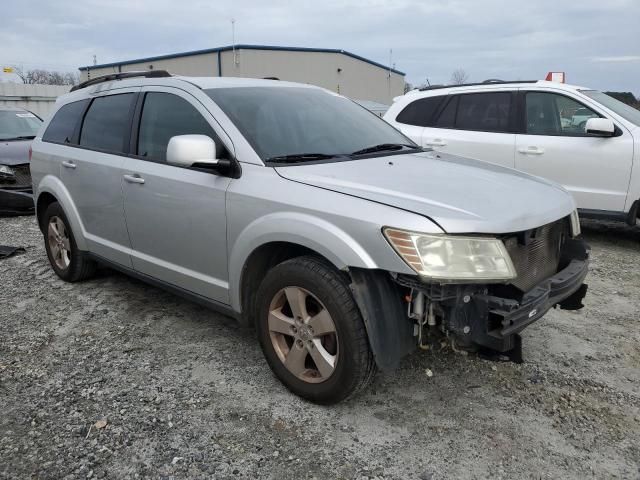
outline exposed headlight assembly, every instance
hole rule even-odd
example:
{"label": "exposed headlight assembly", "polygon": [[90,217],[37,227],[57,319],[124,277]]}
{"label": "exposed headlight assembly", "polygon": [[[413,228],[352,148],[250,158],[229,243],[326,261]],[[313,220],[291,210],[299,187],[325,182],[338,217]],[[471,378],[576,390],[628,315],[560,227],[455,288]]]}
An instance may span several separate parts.
{"label": "exposed headlight assembly", "polygon": [[504,244],[500,239],[488,237],[456,236],[425,234],[388,228],[384,228],[383,233],[394,249],[415,272],[426,278],[448,282],[472,282],[492,280],[497,281],[503,281],[511,279],[517,276],[514,266]]}
{"label": "exposed headlight assembly", "polygon": [[570,216],[571,226],[571,233],[573,237],[578,237],[581,233],[581,229],[578,211],[577,209],[572,212]]}
{"label": "exposed headlight assembly", "polygon": [[15,173],[13,169],[10,167],[6,165],[0,165],[0,178],[7,179],[12,179],[15,177]]}

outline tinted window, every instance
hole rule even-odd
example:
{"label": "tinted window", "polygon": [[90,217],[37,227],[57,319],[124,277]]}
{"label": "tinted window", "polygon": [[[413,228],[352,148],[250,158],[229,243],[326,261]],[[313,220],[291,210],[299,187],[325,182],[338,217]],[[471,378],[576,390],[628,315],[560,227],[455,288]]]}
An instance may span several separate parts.
{"label": "tinted window", "polygon": [[414,145],[410,140],[386,122],[357,104],[343,97],[316,88],[296,87],[245,87],[241,88],[216,88],[205,91],[233,122],[263,160],[286,155],[321,154],[335,156],[349,154],[362,149],[386,143]]}
{"label": "tinted window", "polygon": [[73,139],[74,131],[85,108],[89,100],[83,100],[63,105],[56,113],[50,122],[43,136],[43,141],[61,143],[70,143]]}
{"label": "tinted window", "polygon": [[458,102],[458,95],[450,98],[446,106],[439,115],[437,120],[435,126],[442,128],[453,128],[455,123],[455,119]]}
{"label": "tinted window", "polygon": [[437,96],[435,97],[428,97],[419,99],[414,101],[409,104],[400,112],[396,118],[397,122],[405,124],[425,127],[432,126],[435,114],[445,97],[443,96]]}
{"label": "tinted window", "polygon": [[85,116],[80,137],[80,146],[114,152],[123,152],[125,139],[129,126],[129,114],[135,94],[119,94],[97,98],[93,100]]}
{"label": "tinted window", "polygon": [[187,134],[199,134],[209,136],[212,140],[216,138],[213,129],[200,113],[187,101],[175,95],[164,93],[154,93],[146,93],[139,130],[137,154],[157,161],[166,161],[166,152],[170,137]]}
{"label": "tinted window", "polygon": [[585,135],[586,121],[590,118],[598,118],[598,114],[577,101],[563,95],[540,92],[527,92],[526,97],[526,133],[537,135]]}
{"label": "tinted window", "polygon": [[511,93],[507,92],[496,92],[492,93],[470,94],[461,95],[460,98],[456,118],[456,128],[470,130],[482,131],[503,132],[509,131],[509,125],[511,98]]}

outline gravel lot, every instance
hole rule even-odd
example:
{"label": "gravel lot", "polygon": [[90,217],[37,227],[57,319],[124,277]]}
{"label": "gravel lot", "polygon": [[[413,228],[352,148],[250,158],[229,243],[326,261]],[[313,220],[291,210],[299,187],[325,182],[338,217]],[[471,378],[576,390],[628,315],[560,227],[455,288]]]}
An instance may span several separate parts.
{"label": "gravel lot", "polygon": [[582,226],[593,249],[587,307],[579,312],[553,311],[523,333],[525,364],[494,363],[445,351],[416,353],[393,375],[378,375],[372,388],[352,401],[333,407],[318,407],[290,395],[270,373],[252,331],[190,302],[106,269],[90,282],[71,285],[58,280],[48,265],[39,230],[33,217],[0,218],[0,244],[26,246],[27,252],[0,262],[0,478],[371,478],[406,479],[481,478],[640,478],[640,229],[615,224],[591,223]]}

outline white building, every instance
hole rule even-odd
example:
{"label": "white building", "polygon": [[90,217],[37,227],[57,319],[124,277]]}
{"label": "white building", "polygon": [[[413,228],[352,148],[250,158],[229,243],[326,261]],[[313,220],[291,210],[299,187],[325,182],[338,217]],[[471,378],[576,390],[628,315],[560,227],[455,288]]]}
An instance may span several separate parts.
{"label": "white building", "polygon": [[70,90],[71,86],[67,85],[60,86],[56,85],[24,84],[18,83],[2,82],[0,85],[0,106],[8,106],[28,110],[43,118],[47,116],[54,108],[57,97],[66,93]]}
{"label": "white building", "polygon": [[193,76],[216,76],[262,78],[274,77],[278,79],[316,85],[323,87],[354,99],[367,100],[389,105],[394,97],[404,93],[404,73],[374,61],[343,50],[329,49],[267,46],[257,45],[236,45],[231,46],[123,61],[80,68],[82,81],[102,75],[117,72],[148,70],[166,70],[171,74]]}

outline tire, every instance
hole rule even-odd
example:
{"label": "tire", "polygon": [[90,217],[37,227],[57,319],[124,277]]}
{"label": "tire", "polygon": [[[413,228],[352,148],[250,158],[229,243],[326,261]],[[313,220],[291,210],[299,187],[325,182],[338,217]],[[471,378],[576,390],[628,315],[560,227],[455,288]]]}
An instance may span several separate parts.
{"label": "tire", "polygon": [[51,265],[56,274],[63,280],[69,282],[75,282],[87,279],[93,275],[96,267],[95,263],[87,258],[78,248],[67,218],[62,208],[58,202],[53,202],[46,210],[43,219],[45,248]]}
{"label": "tire", "polygon": [[353,396],[369,384],[373,378],[376,368],[362,317],[345,279],[334,267],[315,257],[305,256],[285,261],[272,268],[265,277],[258,290],[258,317],[256,323],[259,340],[266,359],[273,372],[290,391],[312,402],[322,404],[333,404]]}

